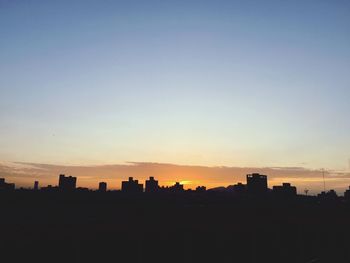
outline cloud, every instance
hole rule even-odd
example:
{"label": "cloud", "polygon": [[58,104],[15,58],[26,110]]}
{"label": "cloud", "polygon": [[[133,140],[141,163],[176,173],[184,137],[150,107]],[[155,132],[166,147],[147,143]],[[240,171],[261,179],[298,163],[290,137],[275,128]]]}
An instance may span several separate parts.
{"label": "cloud", "polygon": [[[232,167],[218,166],[218,167],[182,165],[163,163],[137,162],[128,162],[124,164],[84,166],[77,166],[25,163],[20,163],[0,162],[0,177],[5,177],[7,181],[16,183],[17,186],[21,186],[28,187],[33,185],[34,180],[39,180],[41,185],[46,185],[48,184],[57,185],[58,177],[61,173],[78,177],[78,185],[83,187],[96,188],[99,182],[103,181],[107,182],[110,189],[120,189],[121,181],[133,176],[141,181],[146,180],[149,176],[153,176],[158,179],[161,185],[170,185],[177,181],[181,181],[186,182],[185,188],[193,188],[199,185],[204,185],[209,188],[214,187],[231,185],[240,182],[245,183],[245,175],[251,173],[256,172],[269,175],[269,187],[280,184],[283,182],[289,182],[297,186],[300,193],[305,189],[310,189],[314,193],[323,190],[323,180],[322,171],[318,170],[307,169],[302,167]],[[341,193],[350,185],[350,173],[342,171],[325,171],[326,185],[328,189],[332,188]]]}

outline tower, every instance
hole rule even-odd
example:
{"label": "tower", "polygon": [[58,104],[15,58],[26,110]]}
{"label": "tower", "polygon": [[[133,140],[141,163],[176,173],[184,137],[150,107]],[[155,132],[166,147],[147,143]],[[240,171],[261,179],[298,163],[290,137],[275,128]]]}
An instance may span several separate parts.
{"label": "tower", "polygon": [[39,183],[40,182],[36,181],[34,183],[34,190],[39,190]]}
{"label": "tower", "polygon": [[105,182],[100,182],[99,185],[99,189],[97,189],[101,192],[106,192],[107,190],[107,183]]}

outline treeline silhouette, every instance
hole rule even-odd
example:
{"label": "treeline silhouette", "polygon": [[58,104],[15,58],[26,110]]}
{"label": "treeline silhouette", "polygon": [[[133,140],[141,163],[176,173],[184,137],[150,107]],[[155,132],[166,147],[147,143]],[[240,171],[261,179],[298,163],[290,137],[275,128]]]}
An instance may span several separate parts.
{"label": "treeline silhouette", "polygon": [[39,188],[39,182],[35,183],[33,189],[15,189],[14,185],[6,186],[5,180],[1,180],[0,203],[1,212],[0,261],[5,262],[239,262],[293,262],[297,263],[326,262],[350,262],[349,242],[350,232],[350,204],[349,191],[339,198],[333,190],[316,196],[297,195],[296,188],[287,183],[269,189],[266,175],[252,174],[247,176],[246,184],[239,183],[225,188],[207,189],[200,187],[194,190],[185,190],[179,182],[170,187],[161,187],[153,176],[145,182],[145,187],[139,182],[131,178],[123,182],[120,191],[108,191],[106,182],[99,183],[99,189],[95,191],[76,187],[77,178],[70,176],[60,175],[58,185]]}

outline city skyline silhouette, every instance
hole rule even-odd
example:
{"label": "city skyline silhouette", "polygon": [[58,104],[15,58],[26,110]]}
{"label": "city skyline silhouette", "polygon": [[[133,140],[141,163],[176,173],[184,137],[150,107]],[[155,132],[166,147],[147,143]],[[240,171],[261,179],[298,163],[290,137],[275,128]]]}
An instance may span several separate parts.
{"label": "city skyline silhouette", "polygon": [[[163,262],[165,258],[169,262],[211,262],[216,259],[231,262],[237,261],[250,263],[261,262],[329,262],[333,261],[345,263],[350,259],[346,241],[350,232],[348,221],[350,217],[350,186],[343,197],[338,195],[334,190],[323,192],[316,196],[305,195],[297,195],[295,187],[287,183],[269,188],[268,176],[254,173],[246,175],[246,182],[235,184],[223,189],[208,189],[199,186],[194,190],[185,190],[179,182],[169,187],[160,186],[156,178],[151,177],[144,183],[130,177],[123,181],[121,191],[109,191],[106,182],[100,182],[98,190],[93,191],[77,186],[78,178],[73,176],[59,175],[56,185],[36,187],[41,184],[35,180],[33,189],[15,189],[14,185],[0,178],[0,206],[2,214],[0,223],[9,227],[3,229],[0,243],[1,258],[9,262],[21,262],[35,256],[38,246],[43,257],[35,260],[44,263],[49,257],[51,262],[96,262],[96,260],[121,260],[125,262]],[[59,251],[54,252],[58,245]],[[175,250],[177,254],[170,254]]]}
{"label": "city skyline silhouette", "polygon": [[350,210],[350,1],[344,0],[114,0],[34,0],[30,1],[0,0],[0,263],[86,263],[91,262],[158,263],[350,263]]}
{"label": "city skyline silhouette", "polygon": [[[126,180],[121,181],[121,185],[119,189],[108,189],[108,182],[98,182],[98,189],[92,189],[77,185],[78,178],[70,175],[60,174],[59,177],[58,183],[53,185],[40,185],[40,181],[34,181],[33,187],[31,188],[16,187],[14,183],[6,182],[6,178],[0,178],[0,191],[12,191],[16,190],[25,191],[36,191],[40,190],[47,191],[61,191],[65,192],[82,191],[96,191],[101,193],[105,193],[108,191],[119,191],[130,194],[151,193],[176,193],[194,192],[203,193],[207,191],[210,192],[233,193],[237,195],[247,194],[248,195],[252,194],[256,195],[267,196],[267,194],[277,197],[294,197],[298,196],[311,197],[310,190],[305,188],[302,193],[297,191],[297,187],[286,181],[279,185],[268,185],[268,176],[254,172],[246,175],[246,184],[239,182],[226,186],[221,186],[207,189],[206,185],[200,185],[193,189],[190,188],[184,189],[184,181],[176,182],[171,185],[160,185],[158,180],[151,176],[142,183],[136,178],[130,177]],[[338,199],[338,193],[333,189],[327,189],[326,184],[325,177],[323,177],[323,183],[324,187],[323,191],[317,194],[317,198],[321,199],[326,198],[331,198]],[[350,184],[346,189],[343,196],[346,201],[350,198]]]}
{"label": "city skyline silhouette", "polygon": [[[110,185],[110,189],[117,190],[121,188],[121,181],[130,176],[144,181],[150,176],[156,177],[162,185],[167,186],[173,185],[177,181],[183,183],[185,189],[194,188],[204,185],[208,188],[226,186],[245,180],[245,174],[256,172],[269,175],[271,185],[280,185],[284,182],[289,182],[296,186],[301,194],[308,188],[310,194],[316,194],[324,190],[324,180],[328,189],[333,189],[341,193],[345,191],[350,183],[350,173],[346,170],[338,171],[323,169],[308,169],[301,167],[224,167],[226,166],[216,167],[182,165],[155,163],[141,163],[135,162],[113,165],[96,165],[92,166],[76,165],[72,166],[62,165],[23,163],[2,162],[0,165],[0,175],[16,183],[17,187],[22,187],[27,188],[32,187],[34,181],[39,179],[43,185],[47,184],[55,185],[57,174],[63,173],[70,174],[79,177],[79,186],[94,189],[98,189],[98,181],[105,181]],[[324,172],[325,178],[322,177]]]}

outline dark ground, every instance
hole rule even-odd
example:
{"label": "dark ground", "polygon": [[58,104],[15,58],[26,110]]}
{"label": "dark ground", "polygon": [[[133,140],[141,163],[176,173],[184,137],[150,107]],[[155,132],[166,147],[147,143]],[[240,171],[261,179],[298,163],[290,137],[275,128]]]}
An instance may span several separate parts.
{"label": "dark ground", "polygon": [[319,203],[315,198],[297,198],[290,200],[282,200],[278,198],[241,198],[222,193],[192,193],[151,195],[147,194],[127,195],[117,192],[100,193],[96,192],[78,192],[72,193],[21,191],[6,193],[0,191],[0,262],[181,262],[279,262],[312,263],[321,262],[350,263],[350,204],[339,201]]}

